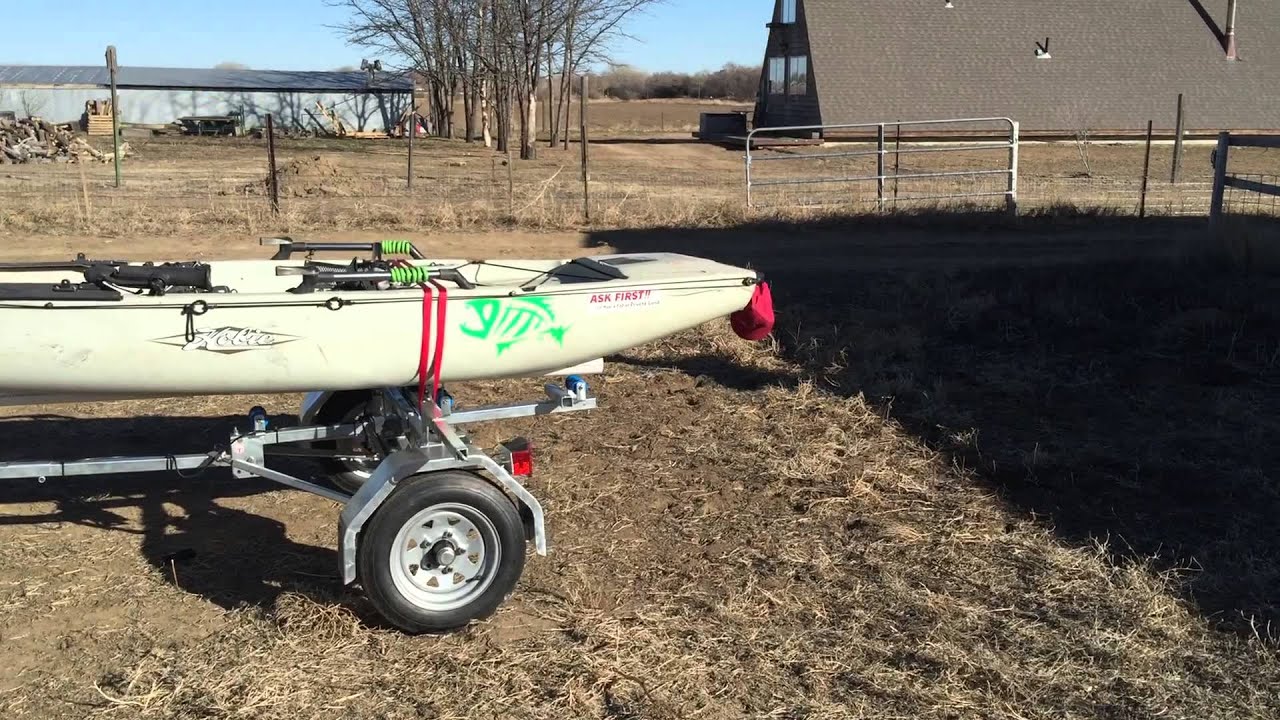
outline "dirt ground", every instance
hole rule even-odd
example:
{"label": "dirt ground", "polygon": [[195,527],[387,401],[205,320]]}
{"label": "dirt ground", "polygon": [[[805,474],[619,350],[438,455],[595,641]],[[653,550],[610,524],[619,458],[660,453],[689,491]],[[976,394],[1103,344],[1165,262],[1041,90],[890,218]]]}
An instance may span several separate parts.
{"label": "dirt ground", "polygon": [[[532,488],[549,511],[550,556],[532,556],[516,594],[493,619],[456,634],[410,638],[380,624],[359,593],[338,586],[334,502],[213,471],[196,479],[148,476],[9,485],[0,514],[0,715],[15,718],[1055,718],[1272,718],[1280,714],[1280,547],[1272,527],[1280,505],[1275,482],[1280,320],[1276,278],[1189,252],[1206,244],[1201,218],[1148,221],[1084,214],[1027,218],[1008,228],[960,215],[900,220],[451,234],[377,231],[305,233],[307,238],[412,239],[435,255],[514,257],[678,250],[759,268],[773,281],[780,326],[767,343],[746,344],[718,323],[614,357],[596,385],[602,407],[589,414],[476,427],[483,445],[523,433],[539,448]],[[0,421],[0,459],[200,450],[218,443],[255,403],[286,423],[300,398],[279,396],[9,409]],[[1,258],[92,256],[183,259],[265,255],[251,233],[116,236],[8,234],[0,243]],[[530,384],[512,381],[451,388],[465,403],[536,395]]]}
{"label": "dirt ground", "polygon": [[[1145,156],[1139,144],[1024,144],[1020,216],[942,208],[899,214],[746,211],[742,150],[688,142],[699,104],[605,103],[593,105],[591,220],[583,218],[576,143],[523,163],[459,141],[418,142],[410,191],[404,144],[388,141],[280,140],[281,212],[269,207],[265,143],[257,140],[136,138],[118,190],[109,166],[6,166],[0,173],[0,260],[67,259],[181,260],[268,256],[258,238],[282,233],[308,240],[411,240],[435,257],[541,258],[603,252],[682,251],[762,270],[772,282],[779,326],[766,343],[746,344],[720,322],[613,357],[594,385],[602,406],[590,414],[476,426],[481,445],[524,434],[535,441],[538,468],[530,484],[549,514],[550,556],[532,556],[516,593],[494,618],[452,635],[409,638],[380,623],[359,592],[339,586],[335,502],[214,471],[191,480],[165,475],[8,484],[0,506],[0,718],[766,718],[1109,719],[1280,718],[1280,543],[1273,524],[1279,515],[1280,284],[1274,207],[1211,238],[1205,229],[1210,147],[1189,145],[1181,184],[1168,183],[1171,147],[1154,147],[1147,220],[1135,218]],[[223,441],[254,404],[286,424],[301,398],[288,395],[0,409],[0,460],[206,450]],[[463,404],[533,397],[535,384],[512,381],[451,387]],[[895,157],[903,172],[986,168],[988,155]],[[1280,176],[1279,154],[1258,150],[1233,157],[1235,172]],[[811,158],[807,172],[865,173],[867,158]],[[799,177],[791,161],[762,162],[759,177]]]}

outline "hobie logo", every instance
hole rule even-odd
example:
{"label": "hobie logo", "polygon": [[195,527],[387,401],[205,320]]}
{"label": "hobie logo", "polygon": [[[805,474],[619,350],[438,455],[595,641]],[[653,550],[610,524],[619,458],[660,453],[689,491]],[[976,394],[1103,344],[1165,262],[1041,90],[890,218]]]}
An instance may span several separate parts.
{"label": "hobie logo", "polygon": [[235,354],[279,345],[294,341],[297,337],[270,333],[248,328],[224,327],[199,331],[192,337],[185,335],[172,336],[155,340],[160,343],[179,347],[185,352],[204,351],[225,354]]}

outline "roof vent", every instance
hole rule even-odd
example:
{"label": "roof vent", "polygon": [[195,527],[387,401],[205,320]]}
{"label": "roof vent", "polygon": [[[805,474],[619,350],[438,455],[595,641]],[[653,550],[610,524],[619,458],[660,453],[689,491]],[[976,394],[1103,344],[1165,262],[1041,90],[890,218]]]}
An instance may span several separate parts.
{"label": "roof vent", "polygon": [[946,9],[953,9],[954,7],[952,0],[945,0],[944,7]]}
{"label": "roof vent", "polygon": [[1051,56],[1049,52],[1049,38],[1046,38],[1043,44],[1036,42],[1035,54],[1038,59],[1051,59]]}
{"label": "roof vent", "polygon": [[1238,59],[1238,52],[1236,36],[1236,22],[1237,0],[1229,0],[1226,27],[1224,33],[1225,38],[1224,42],[1225,46],[1227,60],[1234,61]]}

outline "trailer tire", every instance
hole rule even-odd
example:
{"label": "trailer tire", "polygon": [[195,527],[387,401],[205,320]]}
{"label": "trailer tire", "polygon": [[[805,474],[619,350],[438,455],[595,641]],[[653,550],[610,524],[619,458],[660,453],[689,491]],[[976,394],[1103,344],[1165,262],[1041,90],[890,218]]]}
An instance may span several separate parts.
{"label": "trailer tire", "polygon": [[410,634],[454,630],[493,614],[512,594],[525,566],[525,533],[516,503],[492,483],[474,473],[459,471],[442,471],[414,476],[400,483],[365,526],[357,549],[357,570],[367,598],[389,623]]}

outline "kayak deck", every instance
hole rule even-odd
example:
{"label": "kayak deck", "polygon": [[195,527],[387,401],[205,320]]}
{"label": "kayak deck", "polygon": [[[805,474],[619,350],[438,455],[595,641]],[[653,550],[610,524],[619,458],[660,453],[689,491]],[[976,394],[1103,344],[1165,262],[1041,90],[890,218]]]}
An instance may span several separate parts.
{"label": "kayak deck", "polygon": [[669,253],[653,253],[641,255],[610,255],[549,260],[522,259],[500,260],[435,259],[383,261],[357,259],[344,263],[292,259],[158,262],[96,261],[80,256],[66,263],[0,263],[0,302],[108,303],[191,295],[277,296],[281,299],[316,293],[380,293],[414,291],[427,284],[446,288],[450,294],[479,296],[581,292],[593,286],[625,288],[742,281],[753,275],[750,271],[691,256]]}
{"label": "kayak deck", "polygon": [[93,261],[80,256],[67,263],[0,263],[0,323],[7,332],[0,344],[0,397],[183,396],[356,390],[416,384],[428,374],[440,382],[539,376],[612,355],[735,313],[747,306],[763,284],[755,271],[674,253],[620,254],[561,259],[426,259],[412,247],[390,247],[410,259],[387,258],[380,250],[348,261],[321,262],[311,254],[333,246],[305,245],[306,255],[250,260],[157,262]]}

